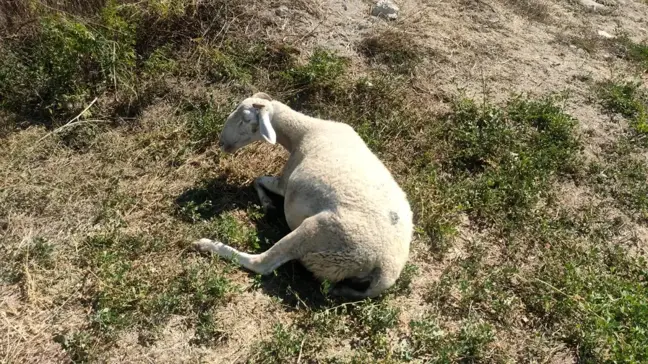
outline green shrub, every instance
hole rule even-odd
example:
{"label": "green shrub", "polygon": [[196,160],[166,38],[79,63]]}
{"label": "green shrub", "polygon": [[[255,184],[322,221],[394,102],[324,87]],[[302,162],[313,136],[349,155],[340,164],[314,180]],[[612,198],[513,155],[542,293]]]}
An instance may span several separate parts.
{"label": "green shrub", "polygon": [[44,118],[50,121],[80,111],[91,98],[108,89],[115,89],[132,83],[132,72],[135,65],[134,36],[135,29],[124,19],[115,6],[106,6],[101,15],[102,26],[96,26],[59,14],[53,14],[41,17],[35,30],[21,39],[16,39],[8,43],[0,56],[0,88],[1,106],[11,111]]}
{"label": "green shrub", "polygon": [[513,99],[501,108],[486,104],[478,104],[470,100],[462,100],[454,105],[454,110],[438,132],[445,141],[441,169],[452,174],[450,188],[462,208],[480,221],[518,221],[528,215],[535,203],[545,194],[555,177],[574,173],[577,169],[580,144],[574,133],[576,120],[564,112],[555,99],[529,100],[518,97]]}

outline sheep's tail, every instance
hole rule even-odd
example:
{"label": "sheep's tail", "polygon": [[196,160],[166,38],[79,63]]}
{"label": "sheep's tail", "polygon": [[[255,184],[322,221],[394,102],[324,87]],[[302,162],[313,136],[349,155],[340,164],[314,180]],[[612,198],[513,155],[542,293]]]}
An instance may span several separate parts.
{"label": "sheep's tail", "polygon": [[386,290],[393,286],[399,275],[389,274],[380,268],[376,268],[371,276],[373,277],[370,282],[369,286],[365,291],[361,291],[346,285],[340,285],[335,287],[331,292],[334,295],[349,297],[355,299],[373,298],[378,296]]}

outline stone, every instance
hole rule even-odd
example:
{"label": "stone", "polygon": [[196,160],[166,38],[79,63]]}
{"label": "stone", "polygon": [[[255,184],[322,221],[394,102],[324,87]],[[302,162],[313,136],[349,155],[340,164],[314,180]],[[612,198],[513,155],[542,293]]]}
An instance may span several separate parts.
{"label": "stone", "polygon": [[596,10],[602,9],[606,8],[604,7],[606,6],[593,0],[580,0],[581,5],[582,5],[585,7]]}
{"label": "stone", "polygon": [[275,10],[275,14],[280,17],[285,17],[289,15],[289,9],[285,6],[281,6]]}
{"label": "stone", "polygon": [[612,39],[616,37],[612,35],[605,31],[601,30],[599,30],[597,34],[602,37],[608,39]]}
{"label": "stone", "polygon": [[372,10],[372,15],[375,16],[384,18],[390,20],[396,20],[398,16],[399,8],[393,1],[389,0],[379,0],[374,6]]}

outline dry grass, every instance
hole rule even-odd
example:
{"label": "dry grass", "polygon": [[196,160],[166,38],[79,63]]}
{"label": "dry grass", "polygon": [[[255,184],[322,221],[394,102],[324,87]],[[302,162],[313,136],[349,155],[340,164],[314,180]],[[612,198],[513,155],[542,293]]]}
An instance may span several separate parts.
{"label": "dry grass", "polygon": [[513,8],[516,13],[533,21],[544,22],[548,22],[551,18],[551,8],[548,1],[540,0],[522,0],[518,1],[512,0],[508,0],[504,2],[509,6]]}
{"label": "dry grass", "polygon": [[[647,359],[648,338],[634,327],[646,323],[646,210],[645,86],[608,79],[610,67],[623,74],[642,69],[645,31],[634,19],[648,10],[644,3],[632,1],[611,13],[589,13],[557,1],[456,1],[436,4],[433,10],[414,0],[404,2],[398,22],[372,21],[363,1],[320,4],[312,1],[241,3],[234,0],[207,2],[125,2],[42,2],[30,13],[24,2],[2,2],[0,25],[7,30],[0,42],[0,80],[11,80],[0,85],[0,262],[0,362],[210,361],[215,362],[637,362]],[[335,302],[299,263],[289,263],[268,277],[258,277],[223,261],[189,252],[188,243],[198,237],[217,237],[247,251],[262,251],[288,232],[281,210],[264,215],[250,184],[258,175],[279,173],[287,153],[267,145],[254,145],[232,156],[221,154],[213,144],[226,114],[243,97],[262,89],[304,112],[351,123],[404,186],[415,210],[417,230],[410,263],[395,288],[382,298],[360,302]],[[589,35],[618,22],[629,36],[607,41]],[[77,122],[61,128],[97,97],[95,104]],[[567,101],[544,95],[569,90]]]}

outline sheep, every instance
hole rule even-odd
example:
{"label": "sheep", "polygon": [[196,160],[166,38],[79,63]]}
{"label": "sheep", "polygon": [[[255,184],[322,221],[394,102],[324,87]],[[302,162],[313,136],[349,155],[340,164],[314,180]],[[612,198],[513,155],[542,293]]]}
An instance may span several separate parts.
{"label": "sheep", "polygon": [[[204,239],[196,240],[192,246],[198,251],[215,253],[223,258],[237,261],[243,267],[261,275],[267,275],[288,261],[298,260],[321,281],[327,281],[335,286],[328,292],[335,296],[360,299],[377,297],[397,281],[408,259],[413,232],[412,212],[406,195],[383,164],[351,126],[340,122],[309,117],[272,98],[266,93],[260,92],[243,100],[227,118],[220,136],[219,145],[223,152],[232,153],[253,142],[264,140],[272,144],[278,143],[288,151],[290,155],[280,177],[266,176],[257,177],[253,184],[264,210],[274,207],[266,191],[283,196],[285,217],[291,232],[262,254],[247,254],[220,242]],[[365,288],[359,289],[351,286],[364,283]]]}

